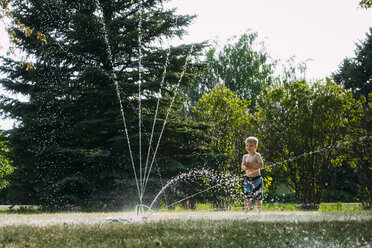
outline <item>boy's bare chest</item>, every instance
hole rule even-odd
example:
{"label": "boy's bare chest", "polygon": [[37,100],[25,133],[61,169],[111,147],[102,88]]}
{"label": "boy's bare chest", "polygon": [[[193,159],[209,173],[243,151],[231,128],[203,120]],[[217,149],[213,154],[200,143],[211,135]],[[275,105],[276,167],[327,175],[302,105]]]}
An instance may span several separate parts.
{"label": "boy's bare chest", "polygon": [[254,155],[247,154],[246,156],[245,154],[245,162],[248,163],[254,162],[256,158],[256,157],[255,153]]}

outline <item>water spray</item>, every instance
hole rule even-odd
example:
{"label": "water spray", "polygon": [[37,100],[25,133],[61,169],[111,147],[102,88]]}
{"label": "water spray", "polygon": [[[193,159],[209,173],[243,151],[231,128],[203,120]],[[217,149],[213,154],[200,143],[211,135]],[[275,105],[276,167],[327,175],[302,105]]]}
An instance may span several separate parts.
{"label": "water spray", "polygon": [[[325,151],[330,149],[334,149],[339,148],[343,145],[345,145],[356,142],[360,142],[366,139],[368,139],[372,138],[371,136],[364,136],[357,139],[346,141],[336,144],[331,145],[306,153],[304,153],[298,156],[290,158],[281,162],[273,163],[268,166],[264,166],[266,167],[261,169],[261,170],[265,170],[282,164],[288,162],[292,162],[301,158],[302,157],[311,155]],[[198,195],[220,186],[221,185],[216,185],[209,187],[206,189],[196,193],[188,196],[180,200],[165,206],[156,211],[155,211],[146,218],[148,218],[154,213],[157,213],[168,208]],[[185,176],[189,173],[183,173],[174,179],[170,180],[167,184],[157,195],[150,206],[150,210],[152,211],[151,209],[153,205],[158,198],[164,191],[164,190],[172,184],[177,181],[181,178],[185,178]],[[246,176],[243,176],[238,178],[238,180],[242,180]],[[255,172],[259,170],[260,169],[257,169],[249,173],[250,174]]]}

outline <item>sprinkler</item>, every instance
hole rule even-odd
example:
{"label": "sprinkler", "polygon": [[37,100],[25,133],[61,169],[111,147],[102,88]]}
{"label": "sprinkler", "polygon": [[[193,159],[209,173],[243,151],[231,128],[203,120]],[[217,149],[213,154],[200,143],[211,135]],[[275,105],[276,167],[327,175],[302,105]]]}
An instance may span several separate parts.
{"label": "sprinkler", "polygon": [[135,223],[145,221],[149,219],[152,215],[158,213],[158,211],[152,211],[149,206],[144,205],[142,202],[142,198],[140,198],[139,203],[135,208],[136,215],[141,218],[134,219],[130,218],[130,219],[119,218],[109,217],[106,219],[106,221],[114,223]]}
{"label": "sprinkler", "polygon": [[136,213],[138,217],[139,213],[142,217],[143,215],[143,209],[142,198],[140,198],[139,205],[136,206]]}
{"label": "sprinkler", "polygon": [[[136,214],[141,217],[142,221],[146,220],[152,215],[156,213],[157,212],[152,211],[150,207],[142,203],[142,198],[140,198],[140,202],[139,203],[135,208]],[[146,215],[147,213],[147,216],[143,216]],[[144,209],[145,207],[146,209],[146,210]]]}

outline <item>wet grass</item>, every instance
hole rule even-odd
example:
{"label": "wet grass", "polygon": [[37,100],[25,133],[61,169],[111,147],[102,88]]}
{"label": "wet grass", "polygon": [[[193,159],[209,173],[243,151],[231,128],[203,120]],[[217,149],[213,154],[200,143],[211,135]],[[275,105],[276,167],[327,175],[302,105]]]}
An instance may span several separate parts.
{"label": "wet grass", "polygon": [[[319,207],[319,211],[362,211],[363,207],[361,203],[342,203],[339,202],[335,203],[321,203]],[[0,213],[8,213],[31,214],[35,214],[46,213],[45,211],[41,211],[37,206],[12,206],[0,205]],[[292,203],[267,203],[263,202],[263,211],[302,211],[300,204]],[[206,203],[208,204],[197,204],[195,210],[200,211],[211,211],[216,209],[212,204]],[[168,209],[165,211],[173,211],[177,212],[190,211],[195,211],[182,208],[182,207],[177,206],[173,209]],[[221,210],[238,211],[242,211],[242,206],[236,206],[226,209]],[[110,212],[108,211],[95,211],[98,212]],[[128,210],[133,212],[133,209]],[[89,212],[94,212],[93,210]]]}
{"label": "wet grass", "polygon": [[372,242],[371,220],[365,221],[333,221],[299,222],[259,222],[246,219],[236,220],[209,220],[205,219],[195,220],[182,220],[178,219],[144,223],[122,224],[124,223],[84,224],[72,225],[64,224],[45,226],[36,228],[28,225],[6,226],[0,227],[0,246],[5,247],[157,247],[247,247],[251,246],[256,247],[369,247]]}
{"label": "wet grass", "polygon": [[[306,212],[294,211],[281,211],[243,214],[242,212],[227,211],[215,212],[201,211],[187,212],[160,213],[147,222],[110,222],[106,220],[109,213],[78,213],[34,214],[0,214],[0,222],[7,220],[7,224],[0,225],[0,247],[252,247],[371,247],[372,241],[372,211],[327,212],[317,211]],[[130,213],[111,213],[115,215],[125,215]]]}

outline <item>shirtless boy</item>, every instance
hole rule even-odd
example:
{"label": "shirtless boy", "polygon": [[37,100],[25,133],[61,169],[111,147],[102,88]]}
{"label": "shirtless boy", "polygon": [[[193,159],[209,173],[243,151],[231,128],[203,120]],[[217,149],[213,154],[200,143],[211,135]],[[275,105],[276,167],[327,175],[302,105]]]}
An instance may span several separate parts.
{"label": "shirtless boy", "polygon": [[260,169],[263,168],[263,161],[260,154],[256,150],[258,146],[258,139],[254,137],[249,137],[245,140],[246,148],[248,154],[244,155],[242,161],[241,168],[246,174],[244,185],[244,208],[246,212],[253,208],[252,204],[253,204],[254,199],[257,206],[258,211],[260,212],[262,208],[262,202],[263,194],[262,196],[263,186],[263,181],[261,176]]}

